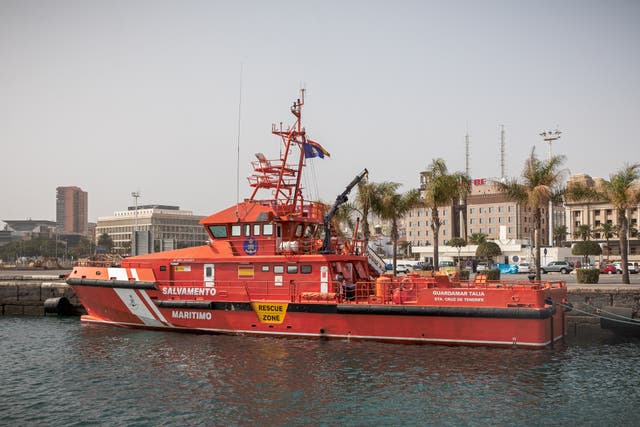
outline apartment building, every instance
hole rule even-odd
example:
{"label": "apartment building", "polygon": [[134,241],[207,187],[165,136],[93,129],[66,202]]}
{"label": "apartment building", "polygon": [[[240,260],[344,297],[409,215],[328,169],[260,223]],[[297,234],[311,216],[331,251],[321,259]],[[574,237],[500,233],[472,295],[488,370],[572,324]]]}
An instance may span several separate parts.
{"label": "apartment building", "polygon": [[59,232],[66,233],[74,233],[84,235],[88,235],[88,193],[76,186],[62,186],[56,188],[56,227]]}

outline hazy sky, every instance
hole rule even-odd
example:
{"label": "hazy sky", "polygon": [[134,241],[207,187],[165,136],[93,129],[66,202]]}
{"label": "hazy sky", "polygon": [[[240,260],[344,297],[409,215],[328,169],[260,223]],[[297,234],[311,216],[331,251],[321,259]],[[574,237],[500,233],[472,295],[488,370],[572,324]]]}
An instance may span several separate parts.
{"label": "hazy sky", "polygon": [[305,121],[309,135],[331,152],[331,158],[310,162],[319,183],[307,186],[313,196],[331,202],[365,166],[372,181],[397,181],[407,190],[418,185],[419,174],[434,158],[443,157],[451,171],[465,170],[465,132],[470,132],[471,177],[495,177],[500,175],[500,125],[505,126],[507,175],[518,176],[532,147],[545,159],[548,150],[538,133],[558,127],[564,133],[552,150],[566,156],[569,172],[605,177],[627,163],[640,161],[640,2],[636,1],[267,1],[54,1],[0,0],[0,219],[55,219],[55,187],[76,185],[88,192],[90,221],[133,205],[131,191],[141,191],[140,204],[173,204],[205,216],[235,203],[240,71],[243,67],[240,130],[240,198],[250,195],[246,179],[255,152],[277,157],[280,141],[271,134],[271,123],[291,123],[290,105],[302,85],[307,89]]}

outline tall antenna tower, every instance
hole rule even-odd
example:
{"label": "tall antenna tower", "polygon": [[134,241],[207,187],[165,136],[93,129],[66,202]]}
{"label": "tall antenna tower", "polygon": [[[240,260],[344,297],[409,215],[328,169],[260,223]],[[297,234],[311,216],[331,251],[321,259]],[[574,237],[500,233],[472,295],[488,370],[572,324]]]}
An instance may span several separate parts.
{"label": "tall antenna tower", "polygon": [[467,129],[467,132],[465,136],[465,172],[468,178],[469,176],[470,178],[470,152],[469,147],[470,143],[469,141],[470,139],[469,134]]}
{"label": "tall antenna tower", "polygon": [[506,178],[505,157],[505,140],[504,125],[501,125],[500,142],[500,155],[501,179],[503,182]]}

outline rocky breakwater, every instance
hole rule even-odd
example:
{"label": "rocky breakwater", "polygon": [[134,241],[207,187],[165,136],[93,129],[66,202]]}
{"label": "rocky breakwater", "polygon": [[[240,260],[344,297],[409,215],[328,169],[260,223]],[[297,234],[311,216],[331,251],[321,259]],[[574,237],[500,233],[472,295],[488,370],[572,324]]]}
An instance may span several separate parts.
{"label": "rocky breakwater", "polygon": [[84,310],[70,286],[65,283],[66,274],[0,274],[0,315],[24,315],[41,316],[48,313],[69,314],[81,314]]}

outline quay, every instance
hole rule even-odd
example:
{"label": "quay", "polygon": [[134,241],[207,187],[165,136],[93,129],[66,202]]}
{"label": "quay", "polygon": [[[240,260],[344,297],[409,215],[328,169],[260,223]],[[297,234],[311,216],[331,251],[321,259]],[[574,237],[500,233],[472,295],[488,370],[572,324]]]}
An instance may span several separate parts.
{"label": "quay", "polygon": [[[86,314],[84,309],[70,286],[65,282],[68,271],[27,271],[13,272],[0,270],[0,316],[43,316],[56,313],[61,307],[66,315],[77,315]],[[629,309],[634,313],[640,313],[640,284],[629,285],[612,283],[594,284],[586,284],[568,283],[568,301],[574,308],[568,314],[568,338],[583,338],[602,333],[610,334],[610,331],[600,329],[599,312],[622,307]]]}

